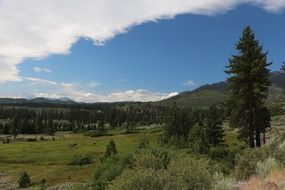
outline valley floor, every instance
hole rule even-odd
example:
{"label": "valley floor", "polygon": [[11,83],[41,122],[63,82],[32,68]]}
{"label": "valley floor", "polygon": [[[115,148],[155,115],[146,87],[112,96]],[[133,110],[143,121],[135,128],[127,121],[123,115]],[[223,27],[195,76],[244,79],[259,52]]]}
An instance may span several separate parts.
{"label": "valley floor", "polygon": [[[1,152],[0,157],[0,186],[6,183],[16,183],[20,173],[26,171],[31,177],[32,184],[38,184],[41,180],[45,179],[48,186],[63,183],[70,183],[74,182],[87,183],[92,179],[94,169],[105,151],[107,145],[112,138],[115,142],[120,156],[121,155],[132,152],[136,149],[141,138],[145,136],[150,140],[157,141],[159,132],[156,132],[151,129],[147,130],[142,130],[138,133],[132,134],[121,134],[120,131],[114,131],[112,136],[94,137],[84,136],[83,134],[63,133],[57,133],[52,141],[51,137],[45,136],[44,138],[49,140],[32,142],[13,142],[6,144],[0,143],[0,148]],[[70,165],[71,160],[77,156],[87,156],[93,159],[90,165],[78,166]],[[20,139],[35,138],[39,139],[39,136],[27,135],[23,136],[19,136]]]}

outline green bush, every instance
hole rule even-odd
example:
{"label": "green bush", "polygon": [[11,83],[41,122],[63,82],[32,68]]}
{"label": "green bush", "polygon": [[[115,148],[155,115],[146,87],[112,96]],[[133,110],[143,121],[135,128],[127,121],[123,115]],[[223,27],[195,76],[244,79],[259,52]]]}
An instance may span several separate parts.
{"label": "green bush", "polygon": [[92,188],[95,190],[105,190],[108,184],[114,179],[122,173],[124,169],[128,167],[129,168],[131,167],[132,159],[133,158],[129,155],[120,160],[117,156],[106,159],[104,162],[99,163],[96,167],[94,174],[94,177],[92,183]]}
{"label": "green bush", "polygon": [[92,159],[90,157],[86,156],[75,156],[71,162],[70,161],[70,165],[79,165],[79,166],[91,164],[92,163]]}
{"label": "green bush", "polygon": [[138,145],[138,148],[141,149],[148,148],[150,144],[149,140],[145,137],[143,137],[140,141]]}
{"label": "green bush", "polygon": [[225,174],[230,174],[231,170],[233,170],[235,166],[235,159],[236,155],[242,151],[242,147],[238,146],[234,146],[228,147],[224,146],[214,147],[210,148],[209,154],[208,155],[211,159],[211,163],[216,165],[217,169]]}
{"label": "green bush", "polygon": [[127,170],[112,183],[108,188],[108,190],[136,190],[134,189],[143,190],[169,190],[180,189],[182,188],[177,188],[178,185],[176,181],[172,181],[171,177],[167,171],[163,170],[158,171],[151,169],[147,169],[139,168],[141,169],[131,170]]}
{"label": "green bush", "polygon": [[163,169],[167,169],[168,165],[170,162],[170,156],[168,152],[158,149],[148,149],[139,153],[134,156],[134,165],[139,168],[145,168],[157,170]]}
{"label": "green bush", "polygon": [[109,185],[108,189],[113,190],[132,190],[136,189],[143,190],[172,190],[176,189],[195,190],[207,190],[211,189],[212,182],[213,180],[210,173],[208,169],[208,162],[207,160],[191,158],[189,155],[180,154],[174,157],[172,157],[171,161],[167,165],[167,167],[160,167],[164,165],[151,164],[152,161],[159,163],[161,162],[157,162],[156,157],[151,153],[144,154],[142,160],[135,159],[135,168],[133,169],[126,170]]}
{"label": "green bush", "polygon": [[25,188],[30,186],[30,176],[25,172],[23,172],[20,176],[18,180],[19,187],[21,188]]}
{"label": "green bush", "polygon": [[[207,160],[203,159],[199,159],[193,158],[188,155],[177,155],[176,157],[172,159],[171,163],[169,165],[168,171],[172,177],[172,181],[177,181],[181,186],[182,184],[182,189],[201,190],[209,190],[211,186],[213,181],[212,176],[209,170],[209,164]],[[175,188],[178,189],[180,188]]]}
{"label": "green bush", "polygon": [[106,149],[105,153],[102,159],[100,160],[104,161],[104,160],[113,156],[117,154],[118,152],[116,148],[116,145],[114,141],[112,139],[107,146]]}

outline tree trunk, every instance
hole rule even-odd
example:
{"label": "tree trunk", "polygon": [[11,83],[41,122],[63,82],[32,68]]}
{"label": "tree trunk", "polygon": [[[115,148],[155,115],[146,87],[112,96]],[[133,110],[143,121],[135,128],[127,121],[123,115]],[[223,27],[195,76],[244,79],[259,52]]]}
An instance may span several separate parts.
{"label": "tree trunk", "polygon": [[256,147],[261,147],[261,140],[259,127],[257,126],[255,134],[256,138]]}
{"label": "tree trunk", "polygon": [[266,143],[266,135],[264,130],[263,132],[263,145],[267,144]]}
{"label": "tree trunk", "polygon": [[254,135],[254,131],[251,127],[250,129],[249,140],[250,148],[255,148]]}
{"label": "tree trunk", "polygon": [[248,117],[249,121],[248,123],[249,127],[248,125],[249,129],[249,142],[250,148],[255,148],[255,130],[254,115],[253,107],[252,98],[249,98],[249,119]]}

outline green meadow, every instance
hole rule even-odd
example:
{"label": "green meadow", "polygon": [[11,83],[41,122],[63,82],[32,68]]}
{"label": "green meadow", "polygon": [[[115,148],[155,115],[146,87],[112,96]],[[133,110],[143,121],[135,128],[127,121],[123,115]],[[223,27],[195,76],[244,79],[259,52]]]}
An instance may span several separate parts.
{"label": "green meadow", "polygon": [[[26,171],[31,177],[32,183],[35,184],[40,183],[41,179],[45,179],[48,186],[61,183],[70,182],[88,182],[92,179],[93,173],[97,163],[99,162],[105,151],[106,147],[110,140],[114,140],[116,144],[119,155],[127,154],[136,150],[139,141],[143,138],[148,138],[153,143],[157,142],[160,131],[161,130],[145,129],[138,132],[139,133],[129,134],[124,134],[119,131],[111,131],[112,136],[92,137],[86,136],[82,134],[72,134],[74,133],[58,134],[55,136],[55,140],[40,141],[32,142],[14,142],[6,144],[1,143],[0,148],[1,152],[0,157],[0,172],[7,174],[12,182],[16,182],[20,173]],[[78,166],[70,165],[70,162],[77,156],[87,156],[92,159],[92,163],[88,165]]]}

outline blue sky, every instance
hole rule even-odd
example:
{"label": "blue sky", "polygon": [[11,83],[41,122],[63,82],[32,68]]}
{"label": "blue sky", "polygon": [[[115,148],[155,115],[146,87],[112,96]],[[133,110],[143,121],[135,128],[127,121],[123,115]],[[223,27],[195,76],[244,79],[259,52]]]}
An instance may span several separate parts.
{"label": "blue sky", "polygon": [[[268,60],[273,61],[272,70],[278,70],[285,59],[285,27],[284,23],[285,15],[280,9],[271,10],[250,4],[236,6],[227,11],[223,10],[219,13],[209,15],[205,13],[197,14],[179,14],[174,18],[164,19],[153,22],[147,22],[130,27],[110,36],[94,44],[94,38],[87,36],[71,40],[64,51],[46,52],[24,57],[17,65],[17,78],[4,80],[0,85],[0,95],[4,97],[20,97],[31,98],[39,96],[54,98],[67,97],[80,101],[92,102],[99,101],[113,101],[136,100],[146,101],[163,99],[183,91],[191,90],[205,84],[225,80],[226,76],[223,71],[231,55],[236,53],[234,47],[244,26],[251,25],[256,34],[257,39],[264,45],[264,51],[269,51]],[[58,39],[58,46],[65,42]]]}

